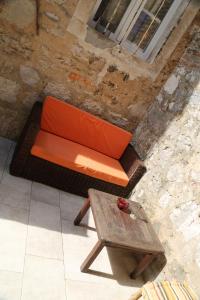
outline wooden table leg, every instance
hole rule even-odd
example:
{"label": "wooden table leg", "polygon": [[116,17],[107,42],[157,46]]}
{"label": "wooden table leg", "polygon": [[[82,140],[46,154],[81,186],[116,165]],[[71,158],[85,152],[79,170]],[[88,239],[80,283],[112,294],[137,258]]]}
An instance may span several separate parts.
{"label": "wooden table leg", "polygon": [[80,211],[76,217],[74,221],[74,225],[79,225],[81,221],[87,212],[90,206],[90,199],[88,199],[90,198],[86,199],[83,205],[83,206]]}
{"label": "wooden table leg", "polygon": [[130,275],[131,278],[134,279],[142,273],[149,265],[153,260],[155,257],[155,255],[150,254],[146,254],[141,260],[136,268]]}
{"label": "wooden table leg", "polygon": [[90,266],[101,251],[103,249],[104,245],[104,243],[103,242],[99,240],[94,247],[90,253],[87,257],[82,264],[80,269],[81,269],[82,272],[87,272]]}

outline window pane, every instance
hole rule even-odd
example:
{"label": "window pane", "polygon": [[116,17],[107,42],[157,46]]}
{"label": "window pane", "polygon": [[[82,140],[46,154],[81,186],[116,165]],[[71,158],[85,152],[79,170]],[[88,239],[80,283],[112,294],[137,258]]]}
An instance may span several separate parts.
{"label": "window pane", "polygon": [[147,2],[145,6],[145,9],[149,11],[153,14],[155,14],[163,1],[164,0],[158,0],[160,1],[156,0],[147,0]]}
{"label": "window pane", "polygon": [[157,17],[162,21],[167,13],[169,9],[175,0],[166,0],[161,8],[158,13]]}
{"label": "window pane", "polygon": [[94,17],[94,21],[97,22],[97,23],[95,28],[99,31],[103,33],[109,32],[113,32],[114,33],[118,26],[131,1],[132,0],[103,0],[100,5]]}
{"label": "window pane", "polygon": [[167,13],[171,6],[175,0],[147,0],[147,2],[144,8],[140,14],[130,33],[129,32],[128,41],[129,41],[135,44],[141,49],[145,51],[155,34]]}

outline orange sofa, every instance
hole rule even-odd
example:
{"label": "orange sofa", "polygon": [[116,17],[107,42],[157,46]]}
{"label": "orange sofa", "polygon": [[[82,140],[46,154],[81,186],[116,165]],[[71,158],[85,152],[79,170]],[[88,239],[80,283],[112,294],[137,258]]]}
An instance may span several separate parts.
{"label": "orange sofa", "polygon": [[48,184],[67,191],[86,196],[88,188],[95,188],[123,196],[127,196],[146,170],[142,162],[130,144],[132,137],[130,133],[118,127],[64,102],[49,96],[45,100],[43,105],[38,102],[34,105],[33,109],[23,131],[13,157],[10,168],[11,174]]}

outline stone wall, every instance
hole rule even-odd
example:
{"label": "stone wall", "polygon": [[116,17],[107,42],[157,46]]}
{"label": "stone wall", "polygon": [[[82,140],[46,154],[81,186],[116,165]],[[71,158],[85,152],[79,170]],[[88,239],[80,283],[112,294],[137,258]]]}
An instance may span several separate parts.
{"label": "stone wall", "polygon": [[193,40],[182,57],[179,63],[162,89],[157,97],[156,101],[151,107],[146,117],[138,129],[136,142],[139,150],[144,156],[148,155],[146,162],[147,172],[135,189],[131,199],[139,201],[143,206],[152,221],[157,232],[165,248],[167,259],[167,264],[159,278],[170,279],[175,278],[188,281],[197,293],[200,300],[200,288],[199,284],[200,272],[200,57],[199,53],[200,45],[200,27],[195,27],[193,31]]}
{"label": "stone wall", "polygon": [[[89,111],[111,122],[129,130],[134,131],[163,84],[169,76],[180,57],[191,37],[187,29],[197,13],[197,6],[194,0],[181,19],[180,23],[170,36],[165,46],[153,64],[148,64],[135,58],[117,45],[103,37],[87,26],[87,22],[96,0],[48,0],[40,1],[39,18],[39,35],[36,34],[36,11],[35,0],[3,0],[0,4],[0,135],[14,139],[18,137],[33,103],[38,99],[43,100],[45,95],[50,94],[56,96],[81,108]],[[179,40],[183,36],[177,48],[173,51]]]}

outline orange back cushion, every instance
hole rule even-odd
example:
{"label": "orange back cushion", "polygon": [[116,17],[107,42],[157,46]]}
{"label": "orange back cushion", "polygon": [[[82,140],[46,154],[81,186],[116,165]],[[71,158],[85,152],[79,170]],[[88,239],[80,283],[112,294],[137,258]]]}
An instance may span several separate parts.
{"label": "orange back cushion", "polygon": [[73,106],[50,96],[48,96],[44,102],[41,121],[41,129],[56,135],[80,144],[100,152],[108,156],[116,159],[120,158],[131,139],[132,135],[128,132],[118,127],[77,108]]}

